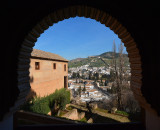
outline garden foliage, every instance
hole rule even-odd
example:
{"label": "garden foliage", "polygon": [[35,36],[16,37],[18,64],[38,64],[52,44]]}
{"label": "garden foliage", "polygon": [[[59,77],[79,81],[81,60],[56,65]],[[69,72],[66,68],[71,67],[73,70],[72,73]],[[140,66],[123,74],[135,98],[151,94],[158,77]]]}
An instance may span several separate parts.
{"label": "garden foliage", "polygon": [[33,99],[30,101],[28,101],[23,105],[21,107],[22,110],[33,112],[43,114],[48,114],[48,113],[53,107],[55,103],[56,103],[59,108],[59,109],[63,110],[65,108],[66,104],[68,104],[70,101],[70,92],[64,88],[63,88],[59,90],[56,90],[54,93],[44,97],[37,97]]}

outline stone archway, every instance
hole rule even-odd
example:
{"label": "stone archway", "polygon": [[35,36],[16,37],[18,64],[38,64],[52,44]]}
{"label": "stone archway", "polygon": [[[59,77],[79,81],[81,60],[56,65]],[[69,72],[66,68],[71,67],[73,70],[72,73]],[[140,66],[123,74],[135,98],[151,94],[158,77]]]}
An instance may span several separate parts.
{"label": "stone archway", "polygon": [[47,29],[55,23],[71,17],[75,17],[77,16],[89,18],[94,19],[102,24],[105,24],[105,26],[110,28],[116,34],[117,34],[124,44],[127,50],[129,58],[131,70],[131,87],[134,93],[135,98],[138,100],[141,106],[150,110],[152,110],[150,106],[146,101],[142,94],[141,90],[142,82],[142,77],[141,58],[136,43],[129,32],[128,32],[126,28],[113,17],[105,12],[95,8],[87,6],[70,6],[70,7],[57,10],[44,18],[31,30],[25,38],[23,42],[19,53],[18,72],[18,87],[20,91],[20,94],[18,99],[17,104],[19,104],[23,102],[30,88],[29,77],[29,71],[30,55],[32,51],[32,49],[36,42],[38,37]]}

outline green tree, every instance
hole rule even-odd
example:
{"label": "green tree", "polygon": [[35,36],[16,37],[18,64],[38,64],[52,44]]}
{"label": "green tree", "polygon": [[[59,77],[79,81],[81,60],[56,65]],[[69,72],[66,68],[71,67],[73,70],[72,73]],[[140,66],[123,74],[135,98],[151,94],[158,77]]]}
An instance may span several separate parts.
{"label": "green tree", "polygon": [[69,91],[64,88],[63,88],[59,90],[57,90],[52,94],[49,95],[45,97],[37,97],[33,99],[32,98],[32,103],[30,103],[30,101],[27,102],[23,105],[21,107],[22,110],[29,111],[42,114],[48,114],[48,113],[51,109],[52,107],[53,109],[54,104],[56,104],[58,109],[62,109],[61,110],[65,108],[66,104],[68,104],[70,101],[70,91]]}
{"label": "green tree", "polygon": [[76,79],[76,83],[78,83],[77,80],[77,76]]}
{"label": "green tree", "polygon": [[76,78],[77,76],[77,75],[74,71],[72,74],[72,78]]}
{"label": "green tree", "polygon": [[78,91],[79,96],[81,97],[81,94],[82,90],[81,86],[79,86]]}
{"label": "green tree", "polygon": [[82,75],[82,79],[85,79],[85,77],[86,76]]}
{"label": "green tree", "polygon": [[92,74],[93,73],[89,72],[89,80],[91,80],[92,76]]}
{"label": "green tree", "polygon": [[62,88],[64,89],[57,90],[55,91],[54,96],[54,103],[55,101],[61,111],[62,110],[65,108],[66,104],[68,104],[70,101],[70,92],[68,93],[66,89]]}
{"label": "green tree", "polygon": [[86,91],[86,87],[84,82],[84,86],[82,91],[85,92]]}
{"label": "green tree", "polygon": [[102,77],[104,79],[108,78],[107,77],[107,74],[103,74]]}
{"label": "green tree", "polygon": [[96,75],[96,79],[99,80],[99,73],[97,71]]}
{"label": "green tree", "polygon": [[101,79],[100,86],[103,86],[102,76]]}
{"label": "green tree", "polygon": [[98,79],[99,81],[99,73],[97,71],[94,75],[95,83]]}
{"label": "green tree", "polygon": [[80,75],[78,71],[77,74],[77,78],[80,78]]}

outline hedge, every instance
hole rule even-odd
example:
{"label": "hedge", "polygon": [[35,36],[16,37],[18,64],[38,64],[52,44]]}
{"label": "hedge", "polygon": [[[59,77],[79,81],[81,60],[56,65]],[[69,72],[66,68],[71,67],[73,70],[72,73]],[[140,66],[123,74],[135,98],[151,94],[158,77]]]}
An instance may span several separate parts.
{"label": "hedge", "polygon": [[27,102],[23,105],[21,107],[22,110],[33,112],[41,114],[48,114],[49,110],[50,111],[54,104],[56,102],[59,107],[59,108],[63,110],[65,108],[66,104],[68,104],[70,101],[70,92],[64,88],[63,88],[59,90],[56,90],[54,93],[44,97],[37,97],[33,99],[32,100]]}

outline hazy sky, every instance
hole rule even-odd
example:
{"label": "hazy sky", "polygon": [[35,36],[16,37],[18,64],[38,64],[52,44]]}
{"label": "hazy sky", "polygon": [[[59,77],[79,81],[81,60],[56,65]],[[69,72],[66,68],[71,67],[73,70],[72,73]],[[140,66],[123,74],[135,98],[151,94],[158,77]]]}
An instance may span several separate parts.
{"label": "hazy sky", "polygon": [[54,53],[59,55],[69,60],[81,57],[82,58],[84,58],[90,56],[98,55],[105,52],[110,51],[112,51],[112,45],[114,38],[118,49],[118,44],[120,44],[120,40],[116,34],[114,32],[104,25],[97,21],[89,18],[80,17],[76,17],[74,18],[70,18],[59,22],[55,24],[45,31],[38,39],[34,47],[35,49],[39,49],[45,51]]}

